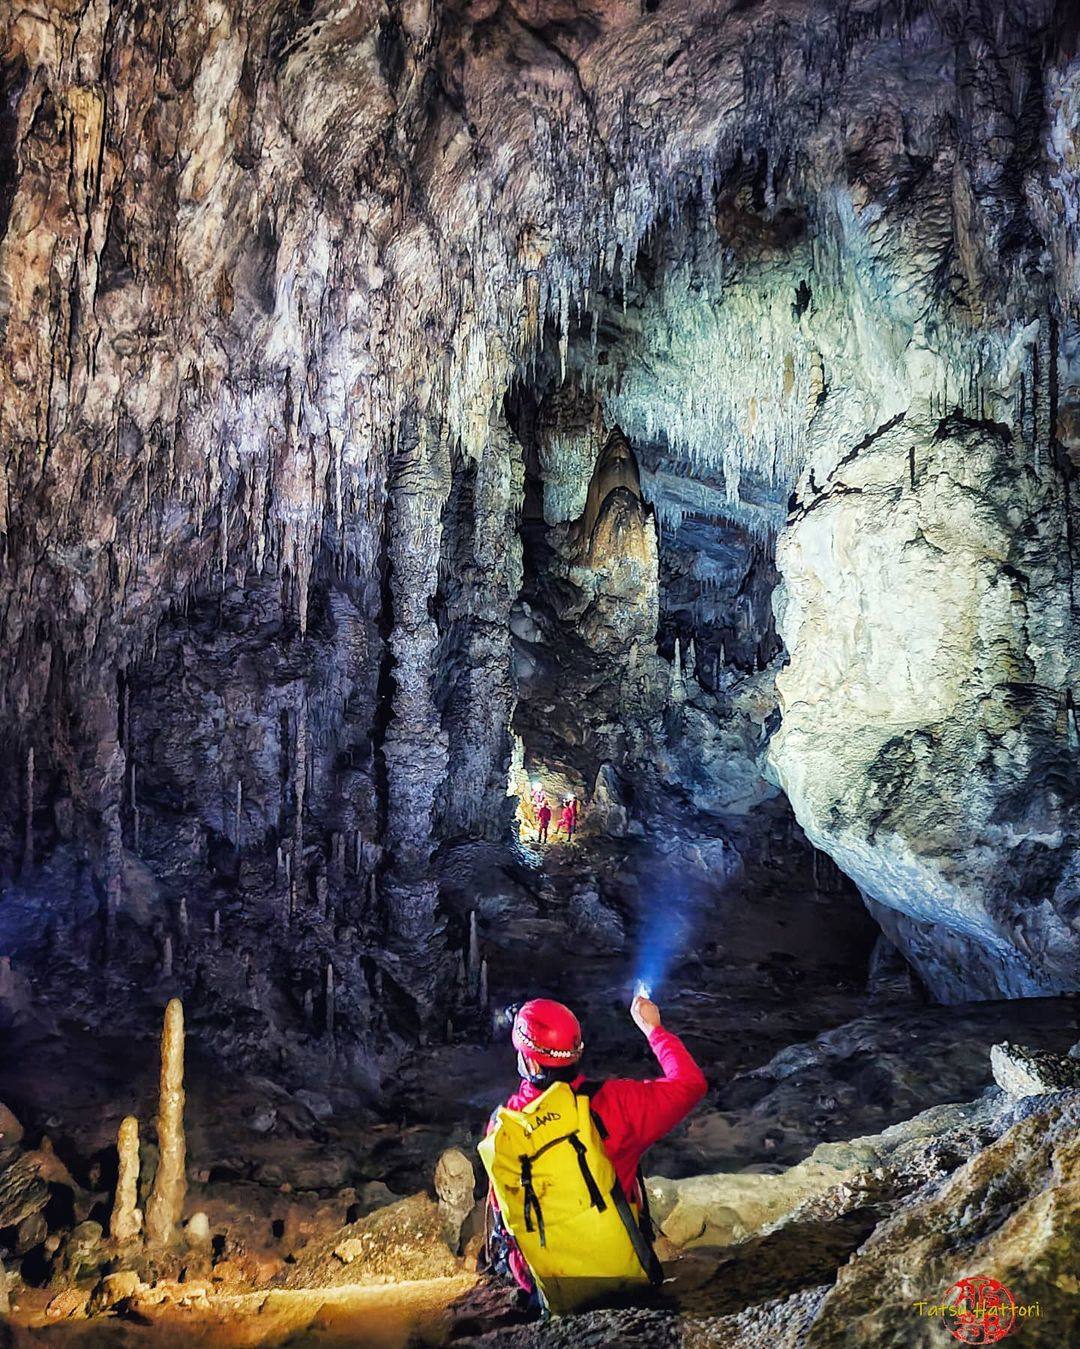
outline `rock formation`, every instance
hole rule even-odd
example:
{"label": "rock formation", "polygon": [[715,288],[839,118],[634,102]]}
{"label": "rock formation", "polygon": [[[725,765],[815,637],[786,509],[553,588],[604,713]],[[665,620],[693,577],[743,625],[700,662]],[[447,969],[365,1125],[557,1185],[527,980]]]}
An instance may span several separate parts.
{"label": "rock formation", "polygon": [[139,1143],[138,1122],[135,1117],[127,1116],[121,1122],[117,1139],[118,1171],[113,1210],[110,1221],[109,1233],[112,1240],[120,1244],[132,1241],[140,1234],[142,1227],[142,1214],[137,1205],[139,1166]]}
{"label": "rock formation", "polygon": [[184,1113],[184,1023],[182,1003],[174,997],[166,1008],[161,1041],[160,1091],[157,1120],[158,1163],[146,1209],[146,1236],[152,1246],[166,1246],[174,1240],[181,1217],[187,1189]]}
{"label": "rock formation", "polygon": [[1080,951],[1073,928],[1076,808],[1068,730],[1068,673],[1075,657],[1071,602],[1068,504],[1051,466],[1015,477],[1017,456],[1025,452],[1006,428],[957,416],[930,423],[899,415],[894,423],[853,449],[808,499],[797,504],[779,546],[779,632],[792,657],[777,681],[784,721],[769,750],[780,780],[810,836],[837,858],[938,997],[1025,995],[1077,987]]}
{"label": "rock formation", "polygon": [[1042,1052],[1004,1042],[991,1047],[991,1064],[996,1084],[1011,1095],[1019,1097],[1035,1096],[1064,1091],[1080,1090],[1080,1058]]}

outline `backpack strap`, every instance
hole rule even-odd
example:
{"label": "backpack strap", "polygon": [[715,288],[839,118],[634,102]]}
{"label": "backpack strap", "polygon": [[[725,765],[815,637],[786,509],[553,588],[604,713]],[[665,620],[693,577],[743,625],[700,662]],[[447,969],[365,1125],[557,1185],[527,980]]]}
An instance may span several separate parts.
{"label": "backpack strap", "polygon": [[616,1180],[612,1195],[612,1199],[640,1263],[653,1287],[663,1283],[663,1270],[650,1240],[634,1215],[620,1183]]}
{"label": "backpack strap", "polygon": [[[605,1083],[587,1080],[581,1083],[575,1091],[575,1095],[586,1096],[591,1100]],[[601,1118],[595,1110],[590,1109],[590,1113],[598,1133],[602,1141],[608,1141],[609,1131]]]}
{"label": "backpack strap", "polygon": [[589,1166],[587,1156],[587,1150],[577,1133],[572,1133],[568,1139],[575,1151],[580,1169],[588,1192],[591,1204],[601,1213],[606,1211],[607,1206]]}
{"label": "backpack strap", "polygon": [[651,1246],[656,1238],[656,1228],[652,1219],[649,1199],[643,1170],[643,1166],[640,1162],[637,1171],[637,1181],[640,1204],[639,1223],[643,1234]]}
{"label": "backpack strap", "polygon": [[[532,1180],[532,1157],[523,1154],[520,1158],[522,1184],[524,1192],[524,1219],[526,1232],[538,1231],[541,1246],[546,1248],[546,1235],[542,1210]],[[535,1215],[535,1229],[533,1220]]]}

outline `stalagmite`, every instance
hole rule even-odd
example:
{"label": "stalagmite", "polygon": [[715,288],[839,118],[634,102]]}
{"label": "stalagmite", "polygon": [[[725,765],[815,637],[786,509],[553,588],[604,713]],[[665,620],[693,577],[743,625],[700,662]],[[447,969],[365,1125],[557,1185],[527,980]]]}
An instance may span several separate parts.
{"label": "stalagmite", "polygon": [[186,1193],[186,1150],[184,1128],[184,1015],[181,1000],[173,998],[166,1008],[161,1045],[160,1091],[157,1124],[159,1161],[146,1211],[146,1229],[148,1241],[156,1247],[172,1242],[181,1217]]}
{"label": "stalagmite", "polygon": [[325,996],[326,1004],[325,1019],[327,1035],[333,1038],[335,1031],[336,1001],[334,968],[332,964],[328,963],[326,968],[325,981]]}
{"label": "stalagmite", "polygon": [[481,962],[476,911],[474,909],[470,914],[468,960],[468,980],[471,988],[476,988],[478,983]]}
{"label": "stalagmite", "polygon": [[33,817],[34,805],[35,755],[34,748],[30,747],[27,752],[26,767],[26,796],[24,838],[22,862],[22,870],[27,870],[33,866],[34,844]]}
{"label": "stalagmite", "polygon": [[681,640],[676,635],[674,650],[674,656],[671,676],[670,693],[672,701],[680,703],[685,701],[686,693],[682,670]]}
{"label": "stalagmite", "polygon": [[236,850],[240,851],[242,844],[242,805],[243,797],[242,782],[238,777],[235,787],[234,834],[234,842]]}
{"label": "stalagmite", "polygon": [[186,897],[182,896],[179,901],[178,908],[178,934],[182,945],[186,948],[189,937],[189,916]]}
{"label": "stalagmite", "polygon": [[119,874],[113,874],[106,882],[106,948],[111,954],[115,947],[118,919],[122,902],[122,883]]}
{"label": "stalagmite", "polygon": [[219,910],[215,910],[213,916],[212,937],[215,947],[219,947],[221,943],[221,916]]}
{"label": "stalagmite", "polygon": [[489,999],[489,985],[488,962],[486,958],[481,962],[479,982],[478,1002],[481,1009],[486,1009]]}
{"label": "stalagmite", "polygon": [[173,973],[173,944],[171,935],[165,934],[162,946],[162,976],[169,979]]}
{"label": "stalagmite", "polygon": [[137,1238],[142,1228],[142,1213],[137,1207],[139,1167],[139,1129],[137,1117],[129,1116],[123,1119],[119,1127],[117,1139],[118,1169],[114,1206],[110,1221],[110,1236],[116,1243],[125,1243]]}
{"label": "stalagmite", "polygon": [[296,886],[303,873],[304,830],[303,825],[304,807],[308,770],[308,717],[306,701],[302,689],[297,694],[295,706],[295,720],[296,728],[293,769],[294,811],[291,870],[289,874],[290,878],[291,911],[296,912]]}

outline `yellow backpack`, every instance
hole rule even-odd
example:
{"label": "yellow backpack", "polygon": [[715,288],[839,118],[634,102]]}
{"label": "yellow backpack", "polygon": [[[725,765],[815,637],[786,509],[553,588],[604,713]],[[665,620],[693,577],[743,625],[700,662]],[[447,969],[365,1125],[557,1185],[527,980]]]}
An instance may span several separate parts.
{"label": "yellow backpack", "polygon": [[562,1312],[605,1299],[633,1287],[662,1281],[662,1271],[641,1225],[638,1210],[627,1200],[602,1143],[603,1125],[592,1112],[587,1084],[576,1093],[567,1082],[557,1082],[519,1111],[500,1106],[493,1117],[495,1125],[478,1147],[504,1223],[528,1264],[543,1303],[549,1311]]}

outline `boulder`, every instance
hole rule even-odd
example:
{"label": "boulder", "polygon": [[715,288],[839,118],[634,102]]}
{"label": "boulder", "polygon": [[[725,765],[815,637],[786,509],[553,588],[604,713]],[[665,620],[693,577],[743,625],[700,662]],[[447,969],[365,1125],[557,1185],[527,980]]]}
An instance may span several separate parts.
{"label": "boulder", "polygon": [[1003,1042],[991,1047],[991,1065],[994,1077],[999,1087],[1010,1095],[1018,1097],[1036,1096],[1070,1090],[1080,1090],[1080,1060],[1070,1055],[1060,1055]]}
{"label": "boulder", "polygon": [[620,951],[625,945],[626,938],[622,919],[616,911],[602,900],[597,890],[592,885],[577,888],[570,899],[569,916],[572,930],[580,937],[584,937],[603,951]]}
{"label": "boulder", "polygon": [[0,1102],[0,1153],[19,1144],[23,1137],[24,1132],[20,1123],[10,1109]]}
{"label": "boulder", "polygon": [[46,1306],[46,1317],[52,1320],[68,1319],[85,1315],[91,1292],[85,1288],[68,1288],[56,1293]]}
{"label": "boulder", "polygon": [[144,1287],[137,1273],[132,1270],[120,1270],[104,1276],[95,1287],[90,1297],[88,1311],[92,1314],[101,1313],[137,1295]]}
{"label": "boulder", "polygon": [[378,1210],[346,1226],[325,1240],[310,1243],[289,1271],[285,1286],[293,1288],[314,1288],[347,1284],[386,1283],[445,1277],[458,1273],[460,1268],[446,1241],[442,1209],[425,1195],[418,1194]]}
{"label": "boulder", "polygon": [[439,1158],[434,1172],[434,1184],[438,1200],[439,1210],[444,1222],[444,1232],[447,1243],[455,1251],[459,1244],[462,1227],[473,1208],[475,1200],[475,1173],[470,1158],[458,1148],[451,1148],[444,1151]]}
{"label": "boulder", "polygon": [[72,1229],[62,1247],[55,1265],[53,1276],[54,1285],[72,1283],[92,1272],[97,1273],[107,1257],[103,1247],[103,1229],[99,1223],[87,1220]]}

